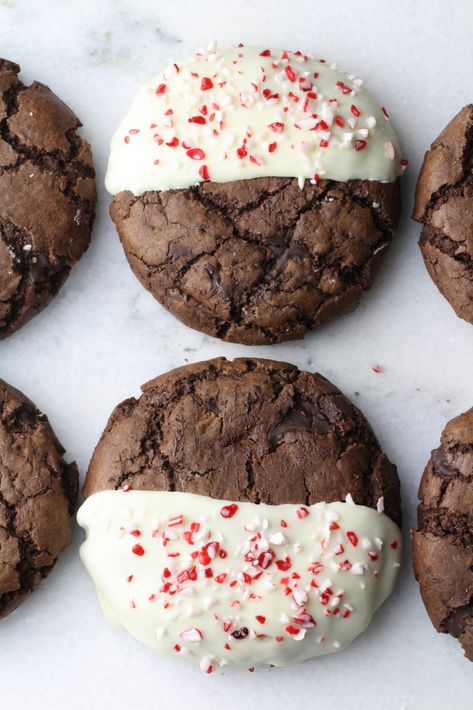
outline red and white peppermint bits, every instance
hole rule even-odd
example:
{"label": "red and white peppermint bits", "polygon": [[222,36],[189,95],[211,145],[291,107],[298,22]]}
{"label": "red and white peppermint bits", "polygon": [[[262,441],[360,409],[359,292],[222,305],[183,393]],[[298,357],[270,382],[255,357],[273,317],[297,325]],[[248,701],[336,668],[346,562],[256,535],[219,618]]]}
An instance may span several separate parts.
{"label": "red and white peppermint bits", "polygon": [[204,116],[198,115],[199,116],[194,116],[188,119],[188,122],[201,125],[205,125],[206,124],[206,120]]}
{"label": "red and white peppermint bits", "polygon": [[186,151],[186,155],[193,160],[202,160],[205,158],[205,154],[203,150],[199,148],[192,148]]}
{"label": "red and white peppermint bits", "polygon": [[[126,502],[117,491],[119,511],[106,516],[110,522],[97,537],[99,553],[93,552],[100,574],[113,575],[113,565],[107,560],[119,552],[115,600],[112,585],[99,583],[100,589],[112,589],[111,596],[105,600],[120,618],[132,613],[134,633],[147,644],[170,655],[194,659],[206,673],[235,662],[252,668],[262,661],[291,661],[297,644],[297,655],[303,658],[340,647],[357,635],[386,594],[397,573],[400,535],[398,529],[383,513],[350,503],[282,506],[221,501],[195,495],[140,491],[128,494]],[[93,535],[104,515],[86,521]],[[103,540],[111,541],[111,547],[103,546]]]}
{"label": "red and white peppermint bits", "polygon": [[346,535],[349,541],[354,548],[358,545],[358,537],[355,532],[351,531],[347,531]]}
{"label": "red and white peppermint bits", "polygon": [[292,82],[296,82],[297,76],[294,70],[291,66],[290,67],[289,65],[285,67],[285,72],[288,79]]}
{"label": "red and white peppermint bits", "polygon": [[309,514],[309,510],[305,507],[301,507],[296,510],[296,514],[299,519],[302,519],[308,516]]}
{"label": "red and white peppermint bits", "polygon": [[203,77],[201,82],[201,86],[200,87],[202,91],[206,91],[212,89],[214,85],[212,79],[208,77]]}
{"label": "red and white peppermint bits", "polygon": [[234,503],[222,507],[220,511],[220,515],[224,518],[232,518],[236,513],[238,509],[238,505]]}
{"label": "red and white peppermint bits", "polygon": [[206,165],[202,165],[199,169],[199,174],[201,178],[205,181],[206,180],[210,180],[210,174],[207,166]]}
{"label": "red and white peppermint bits", "polygon": [[284,127],[284,123],[283,123],[279,121],[272,122],[274,123],[269,124],[269,128],[274,132],[276,133],[280,133],[283,131]]}
{"label": "red and white peppermint bits", "polygon": [[277,568],[281,571],[288,571],[291,567],[291,558],[287,555],[284,559],[276,560],[276,564]]}
{"label": "red and white peppermint bits", "polygon": [[168,520],[168,527],[174,527],[182,524],[183,520],[183,514],[181,513],[179,514],[174,516]]}
{"label": "red and white peppermint bits", "polygon": [[[168,66],[159,78],[152,80],[138,96],[121,131],[118,147],[112,145],[120,159],[111,159],[106,184],[114,194],[124,188],[137,190],[189,187],[203,180],[222,182],[264,176],[290,176],[317,184],[320,179],[378,179],[384,182],[393,181],[402,174],[406,166],[385,109],[376,106],[362,88],[362,82],[353,75],[343,76],[325,61],[303,53],[241,47],[220,51],[216,48],[198,51],[195,56],[181,63]],[[205,161],[205,165],[193,165],[192,161]],[[279,136],[278,141],[271,140],[272,133]]]}
{"label": "red and white peppermint bits", "polygon": [[273,550],[270,549],[259,554],[257,561],[258,566],[264,569],[268,569],[273,562],[275,557],[275,554]]}
{"label": "red and white peppermint bits", "polygon": [[351,107],[351,112],[354,116],[358,118],[360,115],[361,117],[361,112],[360,110],[356,105],[352,104]]}

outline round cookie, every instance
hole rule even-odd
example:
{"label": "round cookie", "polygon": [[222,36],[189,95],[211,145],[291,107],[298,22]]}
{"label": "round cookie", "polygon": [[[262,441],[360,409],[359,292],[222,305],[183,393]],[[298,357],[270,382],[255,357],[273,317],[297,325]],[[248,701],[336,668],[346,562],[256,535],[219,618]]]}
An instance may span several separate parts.
{"label": "round cookie", "polygon": [[321,60],[297,53],[239,47],[218,52],[213,45],[189,60],[173,65],[143,87],[113,139],[105,185],[114,196],[110,210],[131,268],[143,285],[172,313],[189,326],[224,340],[249,344],[273,343],[303,337],[306,331],[356,307],[363,292],[368,288],[397,227],[400,208],[399,176],[406,167],[386,110],[379,108],[353,75],[347,76]]}
{"label": "round cookie", "polygon": [[277,504],[343,501],[349,493],[356,503],[375,508],[382,497],[386,513],[398,525],[401,519],[399,482],[395,468],[383,453],[369,425],[359,410],[322,376],[300,371],[293,365],[262,359],[238,359],[231,362],[220,358],[179,368],[144,384],[140,399],[128,399],[116,407],[94,452],[84,487],[85,497],[102,490],[129,487],[142,490],[183,491],[221,499]]}
{"label": "round cookie", "polygon": [[426,152],[418,180],[413,218],[423,224],[420,245],[426,267],[433,281],[460,318],[473,324],[473,193],[472,170],[473,126],[473,103],[464,107],[452,120],[432,144],[430,150]]}
{"label": "round cookie", "polygon": [[414,531],[412,536],[414,569],[425,606],[433,624],[437,631],[450,634],[459,640],[468,659],[473,661],[473,408],[448,422],[441,436],[440,447],[433,451],[422,478],[419,491],[420,504],[418,508],[418,529]]}
{"label": "round cookie", "polygon": [[4,617],[16,608],[40,583],[51,571],[58,556],[72,541],[72,515],[75,509],[78,487],[78,472],[75,464],[66,464],[63,458],[64,451],[57,439],[46,417],[21,393],[0,380],[0,618]]}
{"label": "round cookie", "polygon": [[400,567],[401,549],[399,480],[394,466],[387,460],[362,414],[328,380],[284,363],[254,359],[227,361],[223,358],[182,367],[145,384],[141,398],[126,400],[114,410],[91,461],[84,490],[87,498],[78,512],[78,521],[88,535],[81,547],[81,558],[93,581],[106,619],[156,652],[196,663],[206,674],[227,666],[253,669],[260,665],[286,666],[345,648],[368,626],[374,613],[392,592]]}
{"label": "round cookie", "polygon": [[26,87],[18,77],[21,67],[11,62],[0,59],[0,339],[7,337],[45,307],[57,293],[69,274],[71,269],[88,247],[95,211],[95,174],[90,146],[76,131],[82,125],[72,111],[54,95],[48,87],[36,81]]}

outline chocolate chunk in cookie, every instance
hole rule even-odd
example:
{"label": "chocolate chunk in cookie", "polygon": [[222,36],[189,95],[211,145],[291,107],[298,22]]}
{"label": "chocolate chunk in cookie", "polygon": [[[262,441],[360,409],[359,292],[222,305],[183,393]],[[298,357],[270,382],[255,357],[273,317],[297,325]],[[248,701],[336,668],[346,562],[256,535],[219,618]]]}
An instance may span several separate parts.
{"label": "chocolate chunk in cookie", "polygon": [[75,464],[66,464],[63,458],[64,451],[57,439],[46,417],[21,393],[0,380],[0,618],[4,617],[17,607],[40,583],[51,571],[61,551],[72,542],[72,516],[76,505],[78,485],[78,472]]}
{"label": "chocolate chunk in cookie", "polygon": [[434,282],[460,318],[473,324],[473,103],[464,107],[452,120],[433,143],[426,154],[418,181],[413,218],[423,224],[420,245],[426,267]]}
{"label": "chocolate chunk in cookie", "polygon": [[436,631],[450,634],[459,639],[467,658],[473,661],[473,408],[449,422],[442,433],[440,447],[433,451],[422,478],[419,491],[420,504],[418,508],[418,529],[414,531],[412,537],[415,574],[419,582],[423,600]]}
{"label": "chocolate chunk in cookie", "polygon": [[27,87],[18,79],[19,65],[0,59],[0,339],[7,337],[47,305],[60,289],[71,269],[88,247],[95,211],[96,198],[93,161],[89,145],[76,131],[82,125],[72,111],[54,95],[48,87],[36,81]]}
{"label": "chocolate chunk in cookie", "polygon": [[384,498],[385,512],[395,523],[400,524],[400,489],[396,469],[382,452],[371,428],[361,413],[333,385],[320,375],[299,371],[294,365],[262,359],[238,359],[232,362],[221,358],[176,369],[147,383],[139,399],[128,399],[116,407],[96,448],[88,472],[84,490],[86,497],[101,490],[129,487],[135,489],[191,492],[220,499],[278,504],[344,501],[349,493],[356,503],[376,508],[380,498]]}

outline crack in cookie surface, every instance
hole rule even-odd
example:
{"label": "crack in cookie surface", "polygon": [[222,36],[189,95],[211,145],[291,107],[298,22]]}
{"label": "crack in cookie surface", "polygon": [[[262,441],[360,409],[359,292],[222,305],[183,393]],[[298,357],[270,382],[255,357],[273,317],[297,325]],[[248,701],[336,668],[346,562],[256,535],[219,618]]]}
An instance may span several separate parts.
{"label": "crack in cookie surface", "polygon": [[307,503],[343,500],[351,492],[355,502],[375,508],[379,498],[384,497],[386,512],[396,523],[400,523],[400,502],[399,483],[395,468],[381,451],[372,430],[360,412],[332,385],[320,376],[300,371],[288,364],[262,360],[242,359],[231,362],[220,359],[178,369],[160,377],[144,386],[141,398],[128,400],[118,406],[112,414],[91,461],[84,491],[87,496],[100,490],[121,488],[126,484],[138,489],[186,491],[223,499],[270,503]]}
{"label": "crack in cookie surface", "polygon": [[399,213],[399,182],[386,184],[363,181],[341,183],[325,181],[299,189],[297,180],[286,178],[261,178],[221,184],[207,182],[188,189],[145,193],[137,198],[128,192],[120,193],[112,201],[111,212],[132,270],[147,289],[171,312],[189,326],[229,341],[262,344],[302,337],[304,333],[338,314],[355,308],[362,293],[369,288],[381,257],[389,245],[396,227]]}

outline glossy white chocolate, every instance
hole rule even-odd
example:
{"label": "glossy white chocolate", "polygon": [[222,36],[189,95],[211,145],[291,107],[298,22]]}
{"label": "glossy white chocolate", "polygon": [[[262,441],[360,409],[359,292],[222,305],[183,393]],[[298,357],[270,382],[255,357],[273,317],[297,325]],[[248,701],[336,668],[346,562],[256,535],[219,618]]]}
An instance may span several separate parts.
{"label": "glossy white chocolate", "polygon": [[375,611],[391,593],[399,570],[401,530],[384,514],[370,508],[349,503],[321,503],[311,506],[234,503],[181,492],[105,491],[89,496],[78,512],[78,522],[88,532],[80,555],[94,582],[105,616],[113,625],[125,629],[152,650],[198,663],[205,672],[229,664],[241,667],[253,667],[260,664],[287,665],[344,648],[367,627]]}
{"label": "glossy white chocolate", "polygon": [[205,179],[222,182],[262,177],[289,177],[317,181],[322,178],[342,181],[362,179],[392,182],[403,172],[401,149],[386,112],[362,87],[362,82],[311,56],[277,50],[241,47],[219,51],[212,46],[186,60],[172,65],[140,89],[129,111],[113,137],[105,185],[112,195],[126,189],[138,195],[146,191],[189,187]]}

